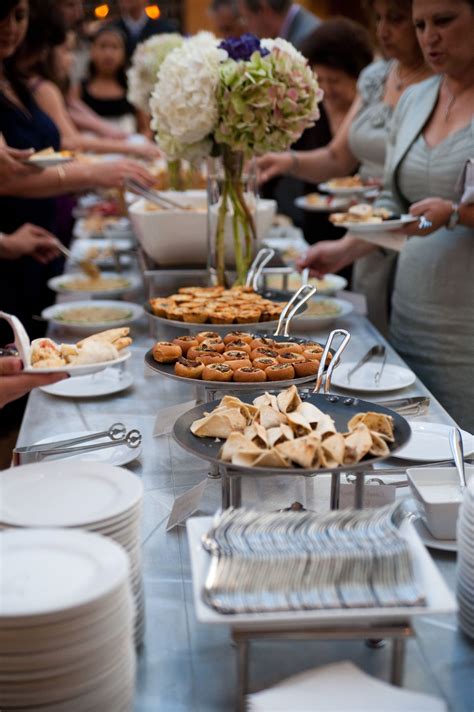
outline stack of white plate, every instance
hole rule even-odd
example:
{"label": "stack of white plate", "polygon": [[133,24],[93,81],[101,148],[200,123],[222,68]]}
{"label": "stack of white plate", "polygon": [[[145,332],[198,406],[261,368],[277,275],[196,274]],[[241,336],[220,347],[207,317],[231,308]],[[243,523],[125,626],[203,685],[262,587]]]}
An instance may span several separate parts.
{"label": "stack of white plate", "polygon": [[39,709],[51,712],[85,712],[90,709],[105,712],[128,712],[132,709],[135,677],[135,657],[133,645],[133,603],[129,581],[129,563],[125,551],[115,543],[101,536],[84,532],[59,529],[23,529],[0,532],[0,542],[3,572],[0,581],[0,707],[2,711],[31,712]]}
{"label": "stack of white plate", "polygon": [[0,473],[2,496],[0,506],[0,528],[22,527],[53,528],[60,527],[85,530],[109,537],[125,548],[129,556],[130,564],[130,581],[136,607],[135,640],[137,646],[142,643],[145,621],[140,542],[140,521],[143,487],[140,479],[128,470],[101,463],[63,460],[37,463],[14,468]]}
{"label": "stack of white plate", "polygon": [[458,529],[457,533],[458,545],[457,593],[459,608],[458,612],[459,624],[461,628],[469,637],[474,638],[474,479],[471,479],[466,489],[463,502],[461,506],[458,521]]}

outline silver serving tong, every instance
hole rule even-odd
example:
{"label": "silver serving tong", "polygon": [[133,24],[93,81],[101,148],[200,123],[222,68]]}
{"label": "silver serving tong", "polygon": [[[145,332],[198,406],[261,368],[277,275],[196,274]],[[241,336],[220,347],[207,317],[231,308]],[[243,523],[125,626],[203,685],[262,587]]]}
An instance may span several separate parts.
{"label": "silver serving tong", "polygon": [[275,250],[268,248],[262,248],[257,254],[247,274],[246,287],[252,287],[256,293],[258,290],[260,278],[263,270],[266,265],[275,255]]}
{"label": "silver serving tong", "polygon": [[273,336],[289,336],[289,327],[292,320],[299,310],[317,291],[315,287],[308,285],[302,285],[287,304],[281,314],[275,331]]}
{"label": "silver serving tong", "polygon": [[[324,389],[324,393],[328,394],[330,390],[330,387],[333,371],[339,364],[340,357],[349,342],[351,337],[350,333],[342,329],[336,329],[329,334],[320,363],[318,371],[316,385],[313,393],[319,393],[325,376]],[[333,341],[337,335],[341,335],[343,339],[337,350],[326,371],[325,368],[330,348]]]}
{"label": "silver serving tong", "polygon": [[174,210],[178,209],[187,211],[192,210],[192,206],[174,200],[154,190],[146,188],[136,181],[132,179],[127,179],[125,183],[126,188],[139,195],[140,195],[150,202],[165,210]]}
{"label": "silver serving tong", "polygon": [[452,454],[460,480],[460,486],[462,490],[466,488],[467,485],[466,478],[464,460],[464,454],[462,438],[459,428],[453,427],[450,432],[449,440]]}
{"label": "silver serving tong", "polygon": [[[108,430],[79,437],[62,440],[53,442],[15,448],[13,452],[13,466],[37,461],[49,456],[60,455],[74,455],[79,453],[88,452],[104,449],[121,445],[127,445],[130,449],[135,449],[139,447],[142,441],[142,434],[137,430],[132,430],[127,433],[125,425],[121,423],[115,423]],[[85,444],[104,438],[109,438],[110,442],[90,444]]]}
{"label": "silver serving tong", "polygon": [[382,359],[380,369],[375,373],[374,378],[375,385],[378,386],[385,366],[387,355],[386,347],[382,344],[376,344],[370,348],[367,352],[347,374],[346,376],[348,384],[350,384],[350,380],[354,373],[360,369],[364,365],[370,361],[375,357],[381,357]]}
{"label": "silver serving tong", "polygon": [[402,415],[409,416],[407,415],[414,416],[425,414],[428,412],[430,404],[430,397],[417,396],[413,397],[410,397],[386,400],[387,401],[377,401],[378,405],[386,407],[397,412]]}

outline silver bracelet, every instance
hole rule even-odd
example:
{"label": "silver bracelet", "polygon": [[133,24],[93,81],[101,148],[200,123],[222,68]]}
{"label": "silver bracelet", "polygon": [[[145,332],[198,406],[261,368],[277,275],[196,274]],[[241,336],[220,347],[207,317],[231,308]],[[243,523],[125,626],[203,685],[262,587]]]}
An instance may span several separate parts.
{"label": "silver bracelet", "polygon": [[292,161],[292,166],[290,172],[293,175],[298,172],[299,166],[300,166],[299,162],[299,158],[297,152],[290,150],[290,154]]}

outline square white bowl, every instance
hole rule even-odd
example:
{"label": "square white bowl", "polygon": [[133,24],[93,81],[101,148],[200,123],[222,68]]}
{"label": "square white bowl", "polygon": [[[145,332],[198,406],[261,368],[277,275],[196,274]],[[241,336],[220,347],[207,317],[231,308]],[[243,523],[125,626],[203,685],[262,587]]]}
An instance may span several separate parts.
{"label": "square white bowl", "polygon": [[[415,468],[407,469],[411,489],[415,497],[423,506],[424,514],[423,519],[431,534],[437,539],[456,540],[456,529],[459,510],[462,500],[459,477],[456,468],[452,467]],[[466,477],[467,481],[474,476],[474,466],[466,467]],[[456,494],[461,494],[457,499]]]}

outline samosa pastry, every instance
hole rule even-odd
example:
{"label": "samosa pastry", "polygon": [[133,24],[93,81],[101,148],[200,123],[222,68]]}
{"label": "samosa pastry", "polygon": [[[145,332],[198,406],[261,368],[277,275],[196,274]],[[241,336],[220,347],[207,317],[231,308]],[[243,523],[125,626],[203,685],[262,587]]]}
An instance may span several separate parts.
{"label": "samosa pastry", "polygon": [[286,414],[295,411],[300,406],[302,402],[297,389],[296,386],[291,386],[291,387],[279,393],[277,397],[277,401],[279,409],[281,412]]}
{"label": "samosa pastry", "polygon": [[256,467],[281,468],[288,468],[288,463],[284,456],[275,448],[270,449],[272,450],[268,450],[263,453],[255,460],[254,465]]}
{"label": "samosa pastry", "polygon": [[375,457],[388,457],[390,454],[390,450],[385,439],[377,433],[371,430],[372,446],[368,452]]}
{"label": "samosa pastry", "polygon": [[245,418],[238,408],[229,408],[220,410],[207,415],[203,418],[196,421],[191,425],[191,432],[195,435],[202,438],[206,437],[210,437],[226,439],[234,432],[243,432],[247,424]]}
{"label": "samosa pastry", "polygon": [[276,448],[280,455],[294,463],[305,469],[309,469],[313,467],[318,468],[320,458],[319,454],[320,444],[316,439],[309,437],[305,437],[279,444]]}
{"label": "samosa pastry", "polygon": [[344,436],[346,446],[354,451],[354,455],[356,459],[355,462],[358,462],[364,458],[370,450],[372,446],[372,437],[370,432],[366,425],[360,422],[350,433]]}
{"label": "samosa pastry", "polygon": [[275,411],[279,411],[278,402],[276,396],[267,392],[266,392],[261,396],[255,398],[253,402],[257,409],[263,406],[269,406],[275,410]]}
{"label": "samosa pastry", "polygon": [[323,456],[326,461],[326,467],[341,466],[344,462],[346,443],[342,434],[340,433],[334,433],[325,438],[321,443],[321,447]]}
{"label": "samosa pastry", "polygon": [[273,447],[278,444],[290,440],[294,440],[294,434],[292,430],[288,425],[282,424],[281,426],[269,429],[266,433],[269,447]]}
{"label": "samosa pastry", "polygon": [[234,432],[229,437],[223,446],[220,452],[220,459],[226,462],[232,462],[232,459],[236,453],[243,450],[249,453],[254,453],[258,457],[261,453],[261,449],[256,445],[248,440],[242,433]]}
{"label": "samosa pastry", "polygon": [[295,411],[287,414],[288,422],[289,427],[293,430],[295,437],[302,437],[312,432],[311,426],[301,414]]}
{"label": "samosa pastry", "polygon": [[296,412],[302,415],[309,424],[314,428],[316,427],[317,423],[325,417],[325,414],[318,408],[311,403],[307,402],[302,402],[297,408]]}
{"label": "samosa pastry", "polygon": [[268,434],[266,429],[258,423],[254,422],[252,424],[246,427],[244,431],[244,435],[248,441],[252,441],[259,447],[263,448],[267,448],[269,444],[268,439]]}
{"label": "samosa pastry", "polygon": [[325,437],[337,432],[333,419],[328,415],[324,414],[322,419],[318,422],[315,433],[321,438],[324,439]]}
{"label": "samosa pastry", "polygon": [[351,418],[348,424],[348,428],[351,432],[359,423],[365,424],[370,431],[374,431],[383,437],[389,442],[394,442],[394,429],[393,418],[390,416],[382,413],[372,412],[365,413],[360,413]]}
{"label": "samosa pastry", "polygon": [[256,462],[260,455],[261,449],[257,454],[254,449],[246,450],[243,449],[238,451],[233,455],[232,460],[232,464],[237,466],[244,467],[251,467],[256,466]]}
{"label": "samosa pastry", "polygon": [[255,422],[261,424],[265,429],[269,429],[274,427],[278,427],[281,423],[286,421],[286,417],[281,413],[274,410],[269,406],[261,406],[258,413],[255,417]]}
{"label": "samosa pastry", "polygon": [[233,396],[226,395],[222,399],[220,404],[217,408],[239,408],[243,416],[247,419],[248,423],[250,423],[255,415],[259,411],[256,407],[250,404],[245,403],[238,398]]}

